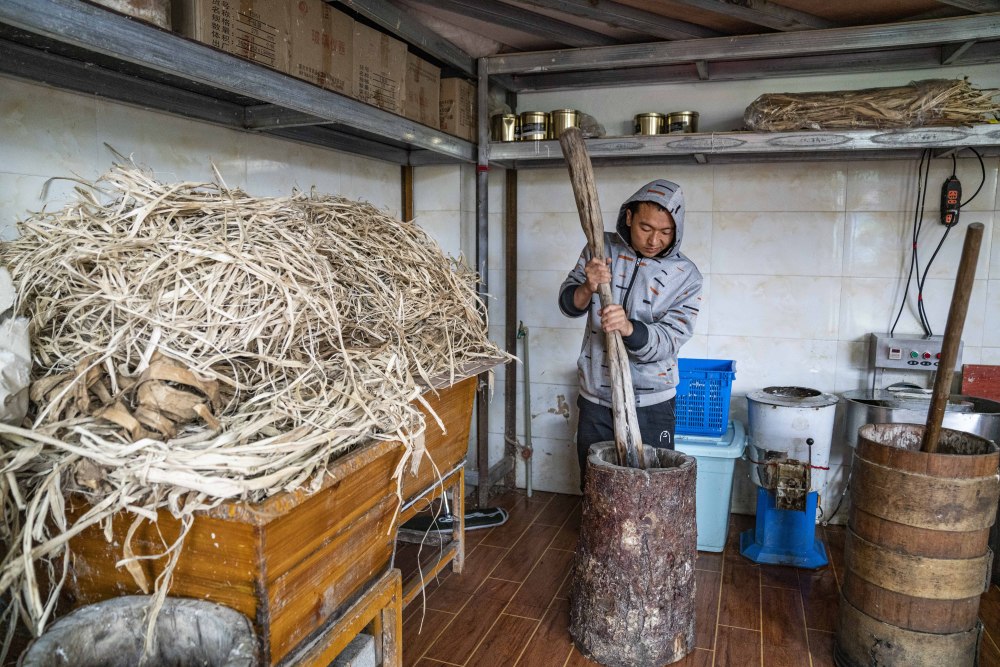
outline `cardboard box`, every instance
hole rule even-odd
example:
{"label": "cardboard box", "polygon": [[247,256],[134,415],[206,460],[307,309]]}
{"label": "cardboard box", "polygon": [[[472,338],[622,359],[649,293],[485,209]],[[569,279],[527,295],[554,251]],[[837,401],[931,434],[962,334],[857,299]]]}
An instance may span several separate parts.
{"label": "cardboard box", "polygon": [[436,129],[440,128],[440,69],[409,52],[407,59],[407,71],[404,85],[405,99],[404,115],[411,119]]}
{"label": "cardboard box", "polygon": [[476,141],[477,125],[476,105],[477,95],[476,87],[462,78],[447,78],[441,80],[440,97],[440,129],[444,131],[469,141]]}
{"label": "cardboard box", "polygon": [[170,0],[90,0],[94,3],[127,15],[153,24],[167,30],[171,29]]}
{"label": "cardboard box", "polygon": [[359,100],[391,112],[402,115],[404,102],[404,81],[407,63],[407,47],[405,43],[355,21],[354,38],[354,75],[355,97]]}
{"label": "cardboard box", "polygon": [[291,4],[289,74],[336,92],[354,97],[353,54],[354,19],[335,9],[322,0],[299,0]]}
{"label": "cardboard box", "polygon": [[172,0],[173,22],[176,31],[192,39],[283,72],[288,73],[289,39],[289,9],[287,3],[270,0]]}

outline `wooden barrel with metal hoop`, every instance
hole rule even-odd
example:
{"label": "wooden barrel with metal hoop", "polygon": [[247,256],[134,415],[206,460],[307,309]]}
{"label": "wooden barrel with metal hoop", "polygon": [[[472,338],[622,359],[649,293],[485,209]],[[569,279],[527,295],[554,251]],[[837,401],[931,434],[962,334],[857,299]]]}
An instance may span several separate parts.
{"label": "wooden barrel with metal hoop", "polygon": [[907,424],[867,424],[860,429],[851,482],[851,511],[845,547],[845,575],[842,588],[840,623],[836,645],[836,663],[842,667],[866,667],[870,664],[904,667],[973,665],[981,627],[978,620],[979,598],[989,584],[992,555],[988,547],[989,530],[995,519],[1000,486],[997,475],[1000,451],[992,442],[978,436],[943,428],[937,453],[920,452],[924,426]]}

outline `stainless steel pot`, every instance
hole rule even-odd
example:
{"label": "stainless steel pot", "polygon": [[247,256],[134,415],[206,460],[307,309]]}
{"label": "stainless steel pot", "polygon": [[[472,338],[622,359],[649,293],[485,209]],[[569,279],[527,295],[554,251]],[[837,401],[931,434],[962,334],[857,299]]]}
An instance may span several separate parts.
{"label": "stainless steel pot", "polygon": [[[892,392],[878,389],[874,394],[867,391],[850,391],[842,394],[846,406],[844,439],[850,447],[856,447],[859,427],[869,423],[902,423],[925,424],[931,398],[900,398]],[[1000,402],[964,395],[952,395],[949,399],[943,421],[944,427],[978,435],[1000,444]]]}

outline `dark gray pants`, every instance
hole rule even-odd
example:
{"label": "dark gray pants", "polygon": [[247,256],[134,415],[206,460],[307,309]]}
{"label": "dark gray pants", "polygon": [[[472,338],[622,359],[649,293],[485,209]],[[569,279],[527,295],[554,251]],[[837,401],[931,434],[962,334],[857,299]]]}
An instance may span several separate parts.
{"label": "dark gray pants", "polygon": [[[592,402],[579,396],[576,402],[579,410],[577,437],[578,456],[581,473],[581,489],[583,481],[589,447],[594,443],[614,441],[614,426],[612,409]],[[675,397],[667,401],[649,406],[637,407],[636,412],[643,444],[659,448],[674,449],[675,425]]]}

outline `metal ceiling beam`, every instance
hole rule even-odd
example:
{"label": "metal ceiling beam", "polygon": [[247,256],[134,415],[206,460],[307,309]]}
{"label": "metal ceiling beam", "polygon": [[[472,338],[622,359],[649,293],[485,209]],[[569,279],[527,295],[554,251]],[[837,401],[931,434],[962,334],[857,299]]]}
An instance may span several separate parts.
{"label": "metal ceiling beam", "polygon": [[997,12],[1000,11],[1000,0],[936,0],[940,3],[974,12],[981,13]]}
{"label": "metal ceiling beam", "polygon": [[455,45],[411,18],[398,8],[385,0],[333,0],[371,20],[432,57],[470,76],[475,76],[475,59]]}
{"label": "metal ceiling beam", "polygon": [[786,7],[764,0],[672,0],[676,3],[728,16],[736,19],[782,31],[830,28],[837,27],[839,24],[808,13]]}
{"label": "metal ceiling beam", "polygon": [[396,164],[406,165],[408,161],[408,153],[406,149],[394,147],[378,142],[319,126],[279,128],[265,132],[266,134],[349,153],[387,161]]}
{"label": "metal ceiling beam", "polygon": [[[939,68],[946,57],[941,46],[927,46],[910,49],[900,49],[842,54],[747,60],[715,61],[707,72],[709,81],[751,80],[759,78],[837,73]],[[511,78],[511,89],[519,92],[590,87],[605,87],[659,83],[692,83],[705,80],[696,63],[634,68],[626,70],[604,71],[585,71],[545,74],[516,75]],[[947,64],[966,65],[1000,62],[1000,41],[973,43]]]}
{"label": "metal ceiling beam", "polygon": [[493,0],[478,0],[474,4],[457,0],[415,0],[416,2],[458,14],[466,17],[509,28],[553,40],[571,47],[589,47],[613,45],[618,43],[617,39],[567,23]]}
{"label": "metal ceiling beam", "polygon": [[692,63],[699,61],[743,60],[864,51],[933,45],[1000,38],[1000,14],[984,14],[946,19],[859,27],[679,41],[500,55],[487,58],[488,74],[534,74],[591,70],[608,70]]}
{"label": "metal ceiling beam", "polygon": [[519,0],[521,2],[579,17],[598,21],[660,39],[671,40],[721,36],[719,32],[699,25],[670,18],[607,0]]}
{"label": "metal ceiling beam", "polygon": [[942,49],[941,65],[954,65],[966,51],[977,43],[974,41],[968,41],[961,44],[951,45],[945,45]]}

